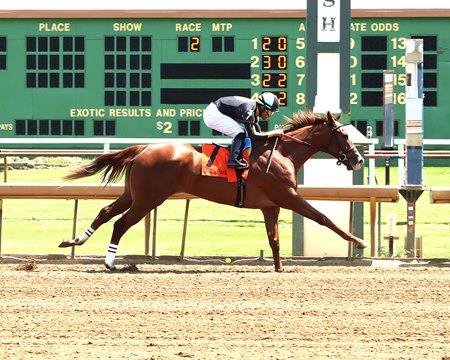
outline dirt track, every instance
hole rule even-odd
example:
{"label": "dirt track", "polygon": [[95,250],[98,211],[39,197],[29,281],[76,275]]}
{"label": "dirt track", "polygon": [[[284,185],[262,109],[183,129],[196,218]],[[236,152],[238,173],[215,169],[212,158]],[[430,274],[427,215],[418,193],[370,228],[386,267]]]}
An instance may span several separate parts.
{"label": "dirt track", "polygon": [[411,267],[405,268],[322,266],[288,266],[282,274],[272,272],[272,266],[152,265],[138,265],[138,271],[108,273],[99,265],[39,265],[35,271],[17,271],[17,264],[1,264],[0,269],[1,303],[0,353],[2,359],[313,359],[450,359],[450,267]]}

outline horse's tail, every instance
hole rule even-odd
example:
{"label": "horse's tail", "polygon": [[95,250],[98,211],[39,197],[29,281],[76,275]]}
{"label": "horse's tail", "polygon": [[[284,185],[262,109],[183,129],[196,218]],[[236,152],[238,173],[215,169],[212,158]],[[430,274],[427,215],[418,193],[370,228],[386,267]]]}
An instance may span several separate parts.
{"label": "horse's tail", "polygon": [[94,175],[103,172],[102,181],[106,184],[110,182],[113,182],[119,179],[127,168],[132,162],[148,145],[135,145],[116,152],[112,152],[101,155],[89,164],[81,167],[70,174],[64,177],[64,179],[71,180],[77,179]]}

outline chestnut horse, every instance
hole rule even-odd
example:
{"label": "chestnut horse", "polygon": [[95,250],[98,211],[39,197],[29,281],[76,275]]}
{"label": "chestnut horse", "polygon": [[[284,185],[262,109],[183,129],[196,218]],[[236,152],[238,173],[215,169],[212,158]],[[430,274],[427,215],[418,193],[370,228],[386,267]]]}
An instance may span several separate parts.
{"label": "chestnut horse", "polygon": [[[103,154],[89,164],[68,175],[66,179],[77,179],[103,172],[103,181],[107,183],[119,179],[125,171],[125,189],[122,195],[115,201],[101,210],[85,233],[72,240],[64,240],[59,247],[66,247],[83,244],[99,227],[117,215],[124,213],[115,223],[108,252],[105,261],[105,266],[110,270],[114,269],[115,252],[121,238],[127,230],[138,222],[150,211],[160,205],[172,194],[182,192],[215,202],[234,206],[236,197],[236,183],[230,183],[224,178],[201,176],[202,154],[189,144],[171,144],[143,145],[132,146],[117,152]],[[325,116],[306,111],[294,114],[292,119],[286,118],[287,124],[274,152],[275,138],[253,142],[244,208],[262,209],[269,243],[272,250],[275,270],[282,271],[278,226],[280,208],[289,209],[330,229],[346,240],[355,243],[358,248],[366,248],[366,243],[361,239],[335,225],[330,219],[310,205],[297,191],[297,173],[301,166],[314,154],[320,151],[328,153],[337,158],[338,165],[343,164],[350,170],[360,170],[364,161],[349,138],[342,124],[328,112]]]}

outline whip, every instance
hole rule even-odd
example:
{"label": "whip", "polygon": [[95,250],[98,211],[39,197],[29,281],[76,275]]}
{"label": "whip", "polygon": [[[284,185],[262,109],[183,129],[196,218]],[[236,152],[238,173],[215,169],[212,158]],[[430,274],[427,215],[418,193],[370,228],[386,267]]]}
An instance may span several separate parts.
{"label": "whip", "polygon": [[268,173],[269,170],[271,165],[273,154],[276,147],[278,143],[279,139],[279,137],[276,137],[274,144],[274,145],[269,156],[268,165],[265,173]]}

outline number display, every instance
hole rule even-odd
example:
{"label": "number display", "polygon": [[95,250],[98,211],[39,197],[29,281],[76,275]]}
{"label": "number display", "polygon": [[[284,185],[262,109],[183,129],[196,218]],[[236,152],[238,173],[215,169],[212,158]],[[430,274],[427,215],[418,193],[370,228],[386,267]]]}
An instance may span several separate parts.
{"label": "number display", "polygon": [[[288,86],[288,77],[287,70],[289,65],[288,60],[288,37],[284,35],[281,36],[263,36],[260,38],[261,44],[261,57],[252,63],[260,67],[262,71],[259,84],[264,91],[269,91],[275,94],[279,99],[280,108],[287,106],[288,100],[288,91],[279,91],[279,89],[286,89]],[[294,45],[296,49],[304,49],[305,42],[303,38],[297,38]],[[257,45],[257,38],[253,38],[253,46]]]}
{"label": "number display", "polygon": [[285,73],[263,73],[262,76],[262,87],[265,88],[286,88],[287,86],[287,74]]}
{"label": "number display", "polygon": [[262,68],[265,70],[285,70],[287,67],[287,55],[263,55],[262,58]]}
{"label": "number display", "polygon": [[261,48],[263,52],[283,52],[287,51],[287,36],[273,37],[268,36],[264,36],[263,35],[262,40]]}
{"label": "number display", "polygon": [[200,37],[198,36],[183,37],[185,36],[178,38],[178,51],[181,52],[199,52],[200,50]]}
{"label": "number display", "polygon": [[273,91],[274,94],[278,97],[279,101],[279,103],[280,107],[284,107],[288,105],[288,99],[287,101],[288,95],[286,91]]}

